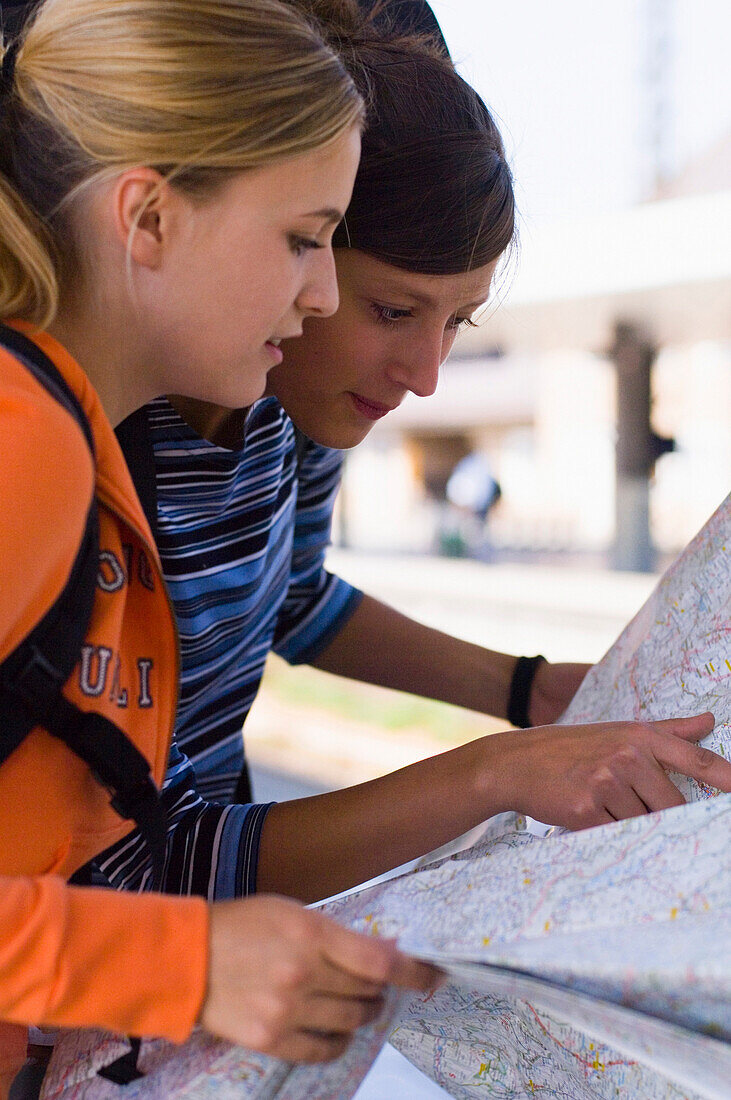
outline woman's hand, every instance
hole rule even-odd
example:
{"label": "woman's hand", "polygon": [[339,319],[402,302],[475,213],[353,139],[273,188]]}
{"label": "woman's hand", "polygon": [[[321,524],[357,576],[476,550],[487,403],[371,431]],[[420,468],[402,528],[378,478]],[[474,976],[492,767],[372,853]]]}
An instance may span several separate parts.
{"label": "woman's hand", "polygon": [[643,723],[630,722],[602,723],[579,726],[548,726],[493,735],[480,741],[481,753],[477,796],[495,804],[496,793],[502,808],[512,808],[540,820],[576,830],[683,804],[684,799],[666,774],[666,770],[677,772],[726,791],[731,791],[731,764],[722,757],[693,743],[713,731],[714,715],[707,713],[693,717]]}
{"label": "woman's hand", "polygon": [[249,899],[215,904],[211,909],[210,953],[208,987],[199,1022],[209,1032],[269,1055],[292,1061],[328,1061],[343,1053],[358,1028],[376,1018],[382,1006],[384,987],[389,984],[424,992],[434,989],[442,976],[436,968],[401,954],[393,941],[381,940],[354,933],[286,898],[263,895]]}
{"label": "woman's hand", "polygon": [[570,663],[552,663],[545,661],[538,666],[532,683],[528,713],[531,721],[536,726],[549,724],[557,721],[566,709],[582,682],[587,673],[592,666],[588,664]]}

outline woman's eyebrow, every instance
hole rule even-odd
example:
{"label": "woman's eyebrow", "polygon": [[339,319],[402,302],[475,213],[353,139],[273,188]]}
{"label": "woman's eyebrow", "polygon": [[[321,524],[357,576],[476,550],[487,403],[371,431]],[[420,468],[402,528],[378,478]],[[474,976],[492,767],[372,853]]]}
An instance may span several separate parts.
{"label": "woman's eyebrow", "polygon": [[331,222],[338,223],[343,219],[344,213],[333,207],[326,207],[305,213],[301,216],[322,219],[329,223]]}
{"label": "woman's eyebrow", "polygon": [[[388,296],[404,300],[409,299],[419,305],[429,308],[437,308],[440,304],[439,299],[428,294],[397,286],[384,281],[382,285],[382,296]],[[455,308],[454,312],[468,311],[472,312],[486,303],[487,299],[482,299],[469,303],[461,303]]]}

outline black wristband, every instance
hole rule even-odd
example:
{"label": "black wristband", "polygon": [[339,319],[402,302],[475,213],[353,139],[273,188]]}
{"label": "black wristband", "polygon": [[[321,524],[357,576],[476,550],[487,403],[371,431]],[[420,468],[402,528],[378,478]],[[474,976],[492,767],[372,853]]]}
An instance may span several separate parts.
{"label": "black wristband", "polygon": [[508,702],[507,717],[512,725],[521,728],[526,728],[530,727],[529,706],[532,685],[538,666],[546,660],[542,655],[532,657],[518,657],[511,679]]}

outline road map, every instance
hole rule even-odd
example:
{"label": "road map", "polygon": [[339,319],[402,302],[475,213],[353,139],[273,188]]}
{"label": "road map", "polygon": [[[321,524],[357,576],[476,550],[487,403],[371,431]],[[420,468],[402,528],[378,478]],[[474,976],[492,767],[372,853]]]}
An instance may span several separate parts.
{"label": "road map", "polygon": [[[377,1024],[362,1030],[348,1053],[328,1067],[292,1067],[197,1033],[181,1048],[159,1041],[143,1043],[141,1065],[147,1076],[124,1088],[125,1098],[190,1098],[194,1100],[350,1100],[385,1039],[455,1098],[526,1100],[536,1096],[588,1100],[730,1100],[731,1071],[731,797],[675,776],[688,805],[576,833],[535,827],[517,814],[499,814],[470,848],[326,903],[323,910],[339,921],[374,935],[397,936],[403,949],[438,962],[449,974],[449,983],[428,998],[393,997]],[[731,500],[730,496],[672,567],[602,661],[589,674],[562,720],[568,723],[677,716],[713,710],[717,726],[703,744],[731,758]],[[124,1039],[95,1032],[68,1032],[58,1043],[42,1095],[45,1100],[118,1100],[121,1090],[94,1073],[127,1049]]]}

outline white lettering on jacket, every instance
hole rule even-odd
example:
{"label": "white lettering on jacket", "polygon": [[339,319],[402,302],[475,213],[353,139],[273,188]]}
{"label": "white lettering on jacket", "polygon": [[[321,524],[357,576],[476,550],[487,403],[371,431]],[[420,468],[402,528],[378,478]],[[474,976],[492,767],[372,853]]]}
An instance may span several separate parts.
{"label": "white lettering on jacket", "polygon": [[124,585],[126,581],[126,574],[121,564],[114,553],[108,550],[101,550],[99,556],[99,568],[97,578],[99,588],[103,591],[109,593],[119,591]]}
{"label": "white lettering on jacket", "polygon": [[[84,695],[90,697],[98,697],[103,694],[108,683],[113,651],[105,646],[83,645],[81,652],[81,658],[79,666],[79,686]],[[149,658],[138,658],[136,662],[137,674],[137,704],[140,708],[149,709],[154,705],[150,685],[151,673],[154,666],[153,660]],[[128,689],[121,684],[121,663],[118,656],[114,663],[109,693],[109,697],[119,708],[127,708],[129,700]]]}
{"label": "white lettering on jacket", "polygon": [[137,662],[139,677],[139,687],[138,704],[140,708],[147,708],[152,707],[153,703],[152,697],[150,693],[150,674],[153,667],[153,661],[150,659],[139,658]]}
{"label": "white lettering on jacket", "polygon": [[81,651],[80,674],[80,689],[86,696],[97,697],[103,693],[106,682],[109,663],[113,654],[111,649],[101,646],[83,645]]}

